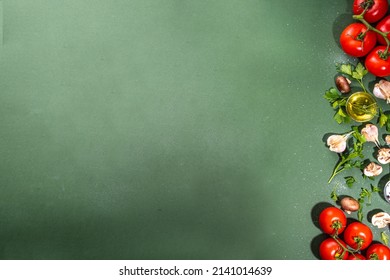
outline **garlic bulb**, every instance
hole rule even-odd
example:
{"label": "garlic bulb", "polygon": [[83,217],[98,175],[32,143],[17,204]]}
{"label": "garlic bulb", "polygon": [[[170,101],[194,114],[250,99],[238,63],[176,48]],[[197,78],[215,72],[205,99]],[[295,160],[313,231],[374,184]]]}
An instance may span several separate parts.
{"label": "garlic bulb", "polygon": [[390,82],[386,80],[383,79],[376,83],[373,90],[373,93],[376,97],[387,101],[387,103],[390,103]]}
{"label": "garlic bulb", "polygon": [[327,144],[329,147],[330,151],[332,151],[338,153],[342,153],[346,148],[346,142],[348,138],[352,133],[351,131],[350,133],[342,135],[331,135],[327,140]]}
{"label": "garlic bulb", "polygon": [[366,124],[366,126],[361,130],[361,134],[365,137],[366,141],[375,143],[375,145],[379,147],[380,144],[378,140],[378,129],[375,125],[371,124]]}
{"label": "garlic bulb", "polygon": [[365,175],[369,177],[377,176],[381,174],[383,170],[382,166],[379,165],[373,162],[371,162],[365,167],[363,172],[364,174]]}
{"label": "garlic bulb", "polygon": [[378,154],[377,158],[380,163],[382,164],[386,164],[390,162],[390,149],[388,148],[382,148],[378,150]]}

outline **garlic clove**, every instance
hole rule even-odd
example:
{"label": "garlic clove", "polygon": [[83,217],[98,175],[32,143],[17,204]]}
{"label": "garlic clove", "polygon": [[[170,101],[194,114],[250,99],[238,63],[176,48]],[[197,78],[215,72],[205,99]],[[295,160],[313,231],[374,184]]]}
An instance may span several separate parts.
{"label": "garlic clove", "polygon": [[363,171],[364,175],[368,176],[369,177],[377,176],[381,174],[383,170],[382,166],[379,165],[373,162],[371,162],[365,167]]}
{"label": "garlic clove", "polygon": [[361,130],[361,134],[365,137],[366,141],[370,142],[374,142],[377,146],[379,146],[378,133],[378,129],[375,125],[371,124],[366,124],[366,126]]}
{"label": "garlic clove", "polygon": [[378,98],[383,99],[387,101],[387,103],[390,103],[390,82],[384,79],[383,79],[374,85],[373,94]]}
{"label": "garlic clove", "polygon": [[333,135],[329,136],[327,140],[327,144],[329,147],[330,151],[336,152],[337,153],[341,153],[345,151],[347,144],[346,142],[348,138],[352,133],[351,131],[350,133],[349,133],[342,135]]}
{"label": "garlic clove", "polygon": [[373,93],[377,98],[385,100],[387,99],[384,95],[380,88],[379,87],[377,83],[374,87],[373,92]]}

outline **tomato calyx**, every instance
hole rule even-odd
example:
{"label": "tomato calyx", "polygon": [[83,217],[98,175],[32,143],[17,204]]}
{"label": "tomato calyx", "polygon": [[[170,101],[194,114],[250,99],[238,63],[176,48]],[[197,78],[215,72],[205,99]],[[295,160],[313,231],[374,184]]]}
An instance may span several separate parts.
{"label": "tomato calyx", "polygon": [[364,15],[367,11],[369,9],[374,5],[374,0],[366,0],[360,4],[360,6],[364,11],[363,10],[362,15]]}
{"label": "tomato calyx", "polygon": [[364,242],[364,240],[360,237],[356,236],[355,238],[354,236],[354,241],[356,245],[356,251],[359,251],[362,246]]}
{"label": "tomato calyx", "polygon": [[364,39],[366,34],[367,33],[369,29],[368,29],[364,32],[362,32],[357,35],[355,39],[359,41],[362,41],[362,43]]}
{"label": "tomato calyx", "polygon": [[336,220],[332,222],[332,229],[336,230],[335,231],[334,236],[338,236],[339,231],[343,226],[343,224],[338,220]]}
{"label": "tomato calyx", "polygon": [[387,60],[389,56],[390,55],[388,51],[389,49],[390,48],[386,48],[386,50],[382,52],[383,51],[378,51],[378,55],[380,59],[381,58],[383,60]]}
{"label": "tomato calyx", "polygon": [[369,260],[379,260],[379,257],[377,253],[372,253],[371,255],[370,253]]}

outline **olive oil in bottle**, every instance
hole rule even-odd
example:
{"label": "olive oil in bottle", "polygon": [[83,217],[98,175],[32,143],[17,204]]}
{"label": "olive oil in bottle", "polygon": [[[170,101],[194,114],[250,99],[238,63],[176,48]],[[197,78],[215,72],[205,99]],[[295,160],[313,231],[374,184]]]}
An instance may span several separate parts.
{"label": "olive oil in bottle", "polygon": [[364,92],[356,92],[351,95],[348,99],[346,103],[346,110],[349,116],[354,120],[358,122],[364,122],[368,121],[372,119],[376,116],[378,111],[378,107],[376,101],[372,95],[368,93]]}

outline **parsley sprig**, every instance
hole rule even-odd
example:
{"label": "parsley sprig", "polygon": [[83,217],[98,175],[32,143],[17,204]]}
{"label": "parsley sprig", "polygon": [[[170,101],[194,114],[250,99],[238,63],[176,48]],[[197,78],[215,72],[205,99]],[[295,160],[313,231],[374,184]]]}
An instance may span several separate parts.
{"label": "parsley sprig", "polygon": [[359,62],[355,68],[353,65],[349,64],[337,64],[336,66],[336,70],[341,73],[347,75],[357,81],[364,92],[367,92],[363,82],[363,78],[368,74],[368,70],[363,66],[363,64]]}
{"label": "parsley sprig", "polygon": [[354,126],[352,127],[353,133],[352,131],[351,138],[354,145],[349,145],[350,147],[343,152],[339,154],[339,160],[337,164],[334,169],[332,174],[328,181],[329,184],[337,174],[349,169],[356,168],[361,170],[364,164],[364,160],[361,160],[364,158],[363,151],[363,145],[366,141],[363,135],[359,133],[358,127]]}
{"label": "parsley sprig", "polygon": [[325,92],[324,98],[328,100],[330,103],[332,107],[336,111],[333,117],[335,121],[339,124],[344,123],[349,123],[351,120],[346,111],[346,107],[347,97],[343,97],[334,87],[331,88]]}
{"label": "parsley sprig", "polygon": [[358,201],[360,206],[357,214],[358,216],[358,220],[361,221],[363,220],[363,208],[364,204],[369,205],[371,205],[371,201],[372,193],[379,193],[380,191],[381,190],[377,187],[371,184],[371,190],[369,190],[366,188],[361,188],[361,191],[359,195]]}

